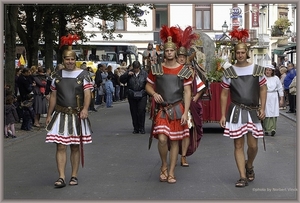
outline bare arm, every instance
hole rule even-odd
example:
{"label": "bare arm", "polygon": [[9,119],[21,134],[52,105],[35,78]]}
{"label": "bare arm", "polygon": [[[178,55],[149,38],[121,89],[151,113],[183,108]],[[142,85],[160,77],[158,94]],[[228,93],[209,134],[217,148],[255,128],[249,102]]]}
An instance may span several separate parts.
{"label": "bare arm", "polygon": [[88,111],[91,100],[91,93],[90,89],[86,89],[85,91],[84,89],[84,99],[83,108],[80,113],[80,118],[83,119],[87,118],[88,116]]}
{"label": "bare arm", "polygon": [[146,91],[149,95],[154,96],[152,95],[156,93],[156,91],[155,93],[154,88],[152,84],[148,82],[147,81],[145,88]]}
{"label": "bare arm", "polygon": [[181,118],[181,124],[186,124],[188,120],[188,112],[190,107],[191,99],[191,85],[187,85],[185,86],[184,87],[184,113]]}
{"label": "bare arm", "polygon": [[162,103],[164,101],[161,95],[155,92],[154,87],[151,83],[147,82],[145,88],[145,89],[148,94],[152,96],[156,103]]}
{"label": "bare arm", "polygon": [[185,110],[184,108],[184,113],[187,114],[189,110],[191,101],[191,85],[188,85],[184,86],[184,104]]}
{"label": "bare arm", "polygon": [[268,86],[264,85],[260,87],[260,111],[258,112],[259,114],[258,116],[260,120],[263,120],[265,117],[265,107],[266,103],[267,91],[267,87]]}
{"label": "bare arm", "polygon": [[54,108],[56,104],[57,93],[56,91],[52,91],[50,94],[49,103],[47,114],[46,121],[46,125],[48,125],[51,119],[51,116],[54,110]]}
{"label": "bare arm", "polygon": [[193,101],[196,102],[197,102],[200,97],[202,96],[205,91],[205,89],[203,89],[198,92],[196,94],[193,98]]}
{"label": "bare arm", "polygon": [[221,110],[221,118],[219,123],[222,128],[225,128],[226,120],[226,110],[228,98],[229,89],[225,89],[223,88],[221,92],[220,100]]}

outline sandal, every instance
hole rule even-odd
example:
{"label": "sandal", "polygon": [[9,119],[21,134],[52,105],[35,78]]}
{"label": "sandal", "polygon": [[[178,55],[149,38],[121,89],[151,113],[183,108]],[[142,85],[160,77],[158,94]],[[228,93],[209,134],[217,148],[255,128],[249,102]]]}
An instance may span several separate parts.
{"label": "sandal", "polygon": [[246,171],[246,176],[248,181],[250,182],[254,180],[255,178],[255,174],[253,169],[255,167],[253,166],[249,168],[247,166],[247,161],[245,165]]}
{"label": "sandal", "polygon": [[246,178],[242,178],[238,180],[235,185],[237,187],[243,187],[248,186],[248,183]]}
{"label": "sandal", "polygon": [[168,178],[167,169],[166,167],[163,171],[161,167],[160,176],[160,182],[167,182]]}
{"label": "sandal", "polygon": [[184,167],[189,167],[189,165],[186,160],[186,156],[181,156],[181,166]]}
{"label": "sandal", "polygon": [[78,179],[75,177],[71,177],[70,182],[69,180],[69,185],[74,186],[74,185],[78,185]]}
{"label": "sandal", "polygon": [[61,188],[66,186],[66,184],[63,178],[60,178],[55,182],[54,186],[57,188]]}
{"label": "sandal", "polygon": [[169,174],[167,181],[168,183],[172,184],[176,183],[176,180],[174,176],[170,175]]}

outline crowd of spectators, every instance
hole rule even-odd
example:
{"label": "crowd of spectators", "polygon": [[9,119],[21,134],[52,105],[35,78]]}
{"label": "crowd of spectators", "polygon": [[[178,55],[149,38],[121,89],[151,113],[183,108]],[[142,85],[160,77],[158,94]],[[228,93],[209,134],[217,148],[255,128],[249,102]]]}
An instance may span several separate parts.
{"label": "crowd of spectators", "polygon": [[[126,67],[126,62],[122,62],[121,66],[114,70],[113,71],[112,66],[108,65],[107,68],[105,64],[98,64],[94,79],[95,85],[94,84],[95,90],[95,105],[100,105],[104,106],[104,102],[105,104],[107,100],[107,91],[105,87],[105,84],[107,81],[109,77],[111,81],[113,86],[112,97],[112,102],[114,102],[123,101],[127,99],[127,88],[126,90],[127,84],[122,84],[120,81],[120,76],[126,72],[126,71],[130,66]],[[110,106],[112,105],[107,105]]]}
{"label": "crowd of spectators", "polygon": [[39,65],[40,66],[33,66],[29,68],[22,67],[17,67],[15,70],[15,74],[14,87],[11,87],[5,84],[5,107],[7,110],[5,113],[5,125],[4,134],[6,138],[13,137],[11,138],[16,138],[14,126],[15,123],[21,123],[21,130],[27,131],[31,131],[34,127],[39,128],[44,127],[40,122],[40,117],[47,113],[47,109],[49,96],[50,92],[50,83],[51,79],[49,70],[46,69]]}

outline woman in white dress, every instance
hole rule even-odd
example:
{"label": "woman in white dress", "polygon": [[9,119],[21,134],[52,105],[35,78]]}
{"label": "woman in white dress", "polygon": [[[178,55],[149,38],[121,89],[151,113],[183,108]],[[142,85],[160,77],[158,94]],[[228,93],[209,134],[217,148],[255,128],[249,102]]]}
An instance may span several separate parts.
{"label": "woman in white dress", "polygon": [[273,65],[266,65],[265,68],[265,75],[267,79],[267,95],[265,111],[266,117],[263,121],[263,128],[266,136],[270,134],[273,136],[276,134],[276,128],[277,118],[279,115],[279,107],[284,105],[284,94],[282,84],[279,78],[275,74],[275,69]]}

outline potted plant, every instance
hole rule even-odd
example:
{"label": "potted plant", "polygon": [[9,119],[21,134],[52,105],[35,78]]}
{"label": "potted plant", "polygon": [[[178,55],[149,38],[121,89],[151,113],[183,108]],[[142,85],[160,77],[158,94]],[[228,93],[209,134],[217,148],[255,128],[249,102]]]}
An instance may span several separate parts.
{"label": "potted plant", "polygon": [[291,23],[288,18],[284,17],[282,18],[278,18],[274,23],[275,27],[276,26],[285,33],[285,32],[288,28],[288,27],[292,25],[292,21]]}

